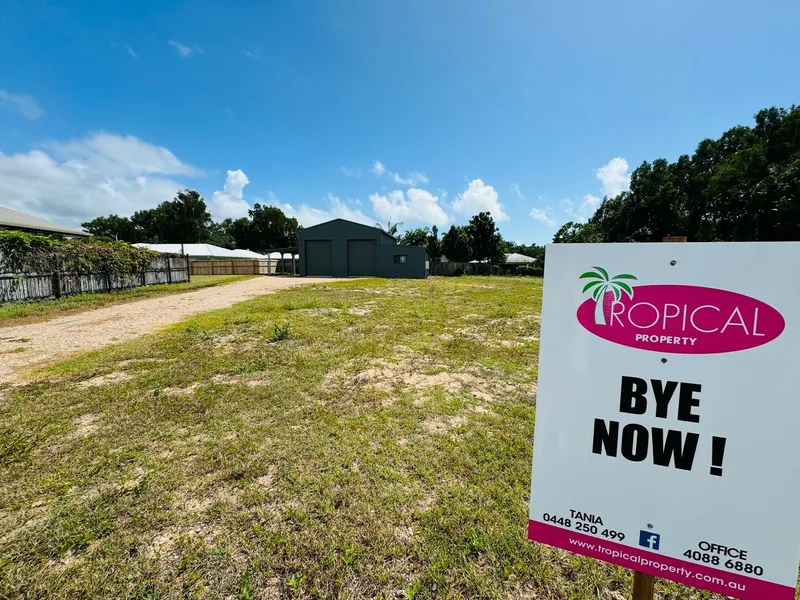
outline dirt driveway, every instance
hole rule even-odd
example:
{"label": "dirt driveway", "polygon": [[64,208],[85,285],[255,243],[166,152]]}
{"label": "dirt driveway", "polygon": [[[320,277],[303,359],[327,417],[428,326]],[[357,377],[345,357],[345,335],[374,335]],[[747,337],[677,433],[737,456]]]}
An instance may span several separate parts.
{"label": "dirt driveway", "polygon": [[74,352],[96,349],[143,335],[200,313],[227,307],[250,298],[299,285],[338,281],[334,279],[265,277],[225,285],[110,306],[40,323],[0,328],[0,386],[18,381],[20,371],[39,363],[45,363]]}

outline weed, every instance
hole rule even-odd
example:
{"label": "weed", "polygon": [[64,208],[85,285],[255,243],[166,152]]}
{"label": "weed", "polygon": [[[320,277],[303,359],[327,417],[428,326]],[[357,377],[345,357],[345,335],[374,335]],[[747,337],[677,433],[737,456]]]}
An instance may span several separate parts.
{"label": "weed", "polygon": [[292,333],[290,327],[288,323],[281,325],[276,323],[274,326],[274,332],[271,341],[276,342],[287,340],[292,337]]}
{"label": "weed", "polygon": [[286,583],[288,588],[293,594],[297,594],[302,586],[305,579],[305,575],[301,574],[293,574],[288,578]]}

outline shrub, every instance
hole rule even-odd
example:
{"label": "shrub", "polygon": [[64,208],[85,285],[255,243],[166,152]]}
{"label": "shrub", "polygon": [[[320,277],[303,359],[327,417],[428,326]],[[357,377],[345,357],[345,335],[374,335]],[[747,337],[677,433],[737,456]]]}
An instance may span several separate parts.
{"label": "shrub", "polygon": [[274,333],[271,341],[283,341],[291,338],[291,331],[288,323],[283,325],[275,324],[274,329]]}
{"label": "shrub", "polygon": [[0,271],[15,273],[40,273],[63,272],[77,274],[100,272],[116,275],[128,275],[146,270],[159,253],[147,249],[134,247],[125,242],[106,242],[94,238],[87,240],[62,240],[15,231],[0,231]]}
{"label": "shrub", "polygon": [[543,277],[544,272],[543,268],[533,265],[522,265],[516,268],[516,273],[521,276],[528,276]]}
{"label": "shrub", "polygon": [[454,271],[453,276],[455,277],[459,277],[464,275],[464,269],[462,268],[458,268]]}

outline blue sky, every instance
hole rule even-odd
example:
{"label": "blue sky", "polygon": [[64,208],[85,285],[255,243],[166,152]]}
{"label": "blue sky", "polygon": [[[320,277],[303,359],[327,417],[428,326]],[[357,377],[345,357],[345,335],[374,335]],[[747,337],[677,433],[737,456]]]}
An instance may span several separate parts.
{"label": "blue sky", "polygon": [[72,225],[101,214],[128,214],[171,198],[178,187],[196,187],[206,198],[216,218],[241,216],[256,200],[279,205],[307,226],[336,215],[366,222],[400,220],[408,226],[461,223],[476,211],[490,209],[507,239],[545,243],[564,221],[589,217],[602,196],[626,189],[630,171],[643,161],[691,153],[700,139],[716,136],[735,124],[749,124],[755,111],[772,105],[787,106],[800,99],[796,27],[800,20],[800,4],[794,0],[509,1],[371,0],[209,2],[205,0],[118,2],[87,0],[59,2],[4,0],[0,34],[0,204]]}

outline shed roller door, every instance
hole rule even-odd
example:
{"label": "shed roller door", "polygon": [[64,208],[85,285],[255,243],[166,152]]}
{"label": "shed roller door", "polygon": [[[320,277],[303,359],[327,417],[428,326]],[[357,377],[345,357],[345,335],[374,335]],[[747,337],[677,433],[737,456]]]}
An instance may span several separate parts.
{"label": "shed roller door", "polygon": [[305,256],[306,268],[306,276],[332,276],[332,249],[330,240],[310,240],[305,243],[306,258]]}
{"label": "shed roller door", "polygon": [[375,276],[375,240],[348,240],[348,276]]}

